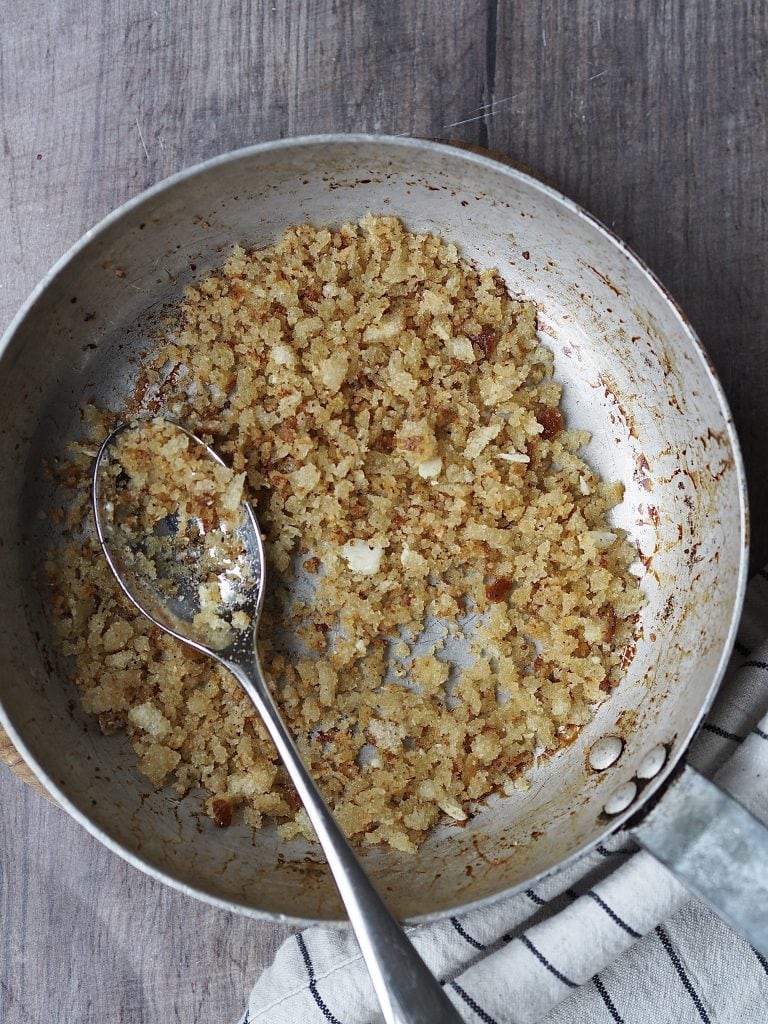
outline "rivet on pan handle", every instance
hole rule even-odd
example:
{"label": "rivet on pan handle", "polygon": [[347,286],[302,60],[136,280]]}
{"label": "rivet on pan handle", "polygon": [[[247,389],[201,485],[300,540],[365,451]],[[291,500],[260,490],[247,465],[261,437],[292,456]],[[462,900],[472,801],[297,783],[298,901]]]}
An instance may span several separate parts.
{"label": "rivet on pan handle", "polygon": [[768,828],[733,798],[687,764],[650,813],[630,831],[635,839],[679,880],[751,943],[758,952],[768,957]]}

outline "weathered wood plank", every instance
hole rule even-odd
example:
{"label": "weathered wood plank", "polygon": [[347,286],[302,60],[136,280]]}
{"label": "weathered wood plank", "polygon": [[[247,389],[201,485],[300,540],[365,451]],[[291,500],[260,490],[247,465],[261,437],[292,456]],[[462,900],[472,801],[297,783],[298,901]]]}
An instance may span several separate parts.
{"label": "weathered wood plank", "polygon": [[242,1015],[249,987],[291,929],[228,914],[188,898],[143,875],[104,848],[60,809],[45,801],[0,765],[0,916],[3,938],[0,966],[0,1019],[6,1024],[46,1021],[52,1024],[96,1024],[107,1020],[127,1024],[234,1022]]}
{"label": "weathered wood plank", "polygon": [[184,0],[155,0],[122,7],[79,0],[56,0],[42,8],[28,0],[19,0],[12,18],[4,12],[0,62],[0,130],[3,134],[0,203],[7,214],[0,224],[0,242],[11,257],[0,294],[0,326],[4,326],[27,292],[55,258],[88,227],[126,199],[181,168],[233,148],[288,135],[354,130],[451,137],[477,143],[480,122],[458,123],[474,116],[485,101],[485,6],[473,0],[452,3],[449,18],[439,0],[411,4],[345,3],[340,0],[312,0],[306,3],[231,3],[226,0],[190,5]]}
{"label": "weathered wood plank", "polygon": [[3,729],[0,726],[0,761],[4,762],[18,778],[25,782],[39,793],[48,799],[52,799],[23,759]]}

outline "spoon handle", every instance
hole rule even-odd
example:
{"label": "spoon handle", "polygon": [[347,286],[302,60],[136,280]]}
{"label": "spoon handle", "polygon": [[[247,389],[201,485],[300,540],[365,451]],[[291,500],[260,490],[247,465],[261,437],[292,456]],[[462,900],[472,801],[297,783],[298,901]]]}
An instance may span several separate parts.
{"label": "spoon handle", "polygon": [[381,898],[331,813],[306,767],[265,682],[258,660],[254,658],[252,663],[244,665],[224,660],[224,665],[233,673],[260,713],[283,763],[290,776],[318,837],[358,941],[383,1013],[386,1024],[461,1024],[462,1019]]}

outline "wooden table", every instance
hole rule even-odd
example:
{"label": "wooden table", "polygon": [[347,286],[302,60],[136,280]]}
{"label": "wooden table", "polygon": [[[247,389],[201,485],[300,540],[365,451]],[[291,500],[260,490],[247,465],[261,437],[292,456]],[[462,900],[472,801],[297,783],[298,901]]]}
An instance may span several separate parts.
{"label": "wooden table", "polygon": [[[768,260],[768,133],[765,104],[768,78],[768,4],[709,0],[638,4],[600,0],[402,0],[298,0],[249,3],[245,0],[137,0],[119,5],[85,0],[13,0],[0,10],[0,248],[6,259],[0,282],[0,328],[4,326],[40,276],[85,230],[124,200],[182,167],[251,142],[307,133],[362,130],[464,141],[507,154],[533,168],[605,221],[651,265],[686,310],[720,372],[741,436],[752,491],[754,566],[768,559],[768,475],[762,470],[768,450]],[[248,989],[287,931],[229,916],[161,887],[103,849],[64,814],[0,767],[0,921],[5,951],[0,956],[0,1020],[6,1022],[235,1021]]]}

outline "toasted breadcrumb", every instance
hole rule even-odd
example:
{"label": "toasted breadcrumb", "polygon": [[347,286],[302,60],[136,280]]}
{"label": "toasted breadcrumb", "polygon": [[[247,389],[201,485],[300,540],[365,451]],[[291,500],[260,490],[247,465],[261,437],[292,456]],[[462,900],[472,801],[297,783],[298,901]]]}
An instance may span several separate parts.
{"label": "toasted breadcrumb", "polygon": [[[621,663],[643,598],[630,568],[637,550],[605,516],[623,498],[622,484],[603,482],[577,453],[589,435],[564,427],[551,352],[538,342],[534,304],[511,298],[496,270],[478,270],[460,258],[456,246],[429,235],[412,234],[394,217],[370,216],[340,229],[291,227],[274,246],[250,253],[236,247],[222,269],[186,291],[176,325],[146,364],[141,389],[144,406],[170,415],[213,445],[243,480],[267,538],[270,601],[260,632],[261,660],[303,755],[345,832],[358,843],[414,851],[436,822],[463,822],[481,800],[511,783],[525,787],[536,749],[553,751],[571,739],[620,680]],[[227,824],[238,807],[253,828],[274,820],[285,839],[313,833],[252,706],[228,674],[152,627],[123,599],[85,523],[89,461],[81,447],[67,472],[73,491],[68,544],[50,560],[61,649],[71,660],[85,709],[99,716],[104,731],[126,730],[140,759],[139,768],[157,787],[171,780],[180,794],[200,785],[209,791],[208,811],[217,824]],[[470,666],[450,665],[442,642],[462,629],[469,632]],[[85,411],[91,442],[100,440],[116,418],[91,407]],[[303,564],[316,588],[304,603],[292,595],[294,568]],[[276,642],[278,624],[287,623],[304,650],[292,657]],[[433,617],[441,624],[427,653],[411,651]]]}

